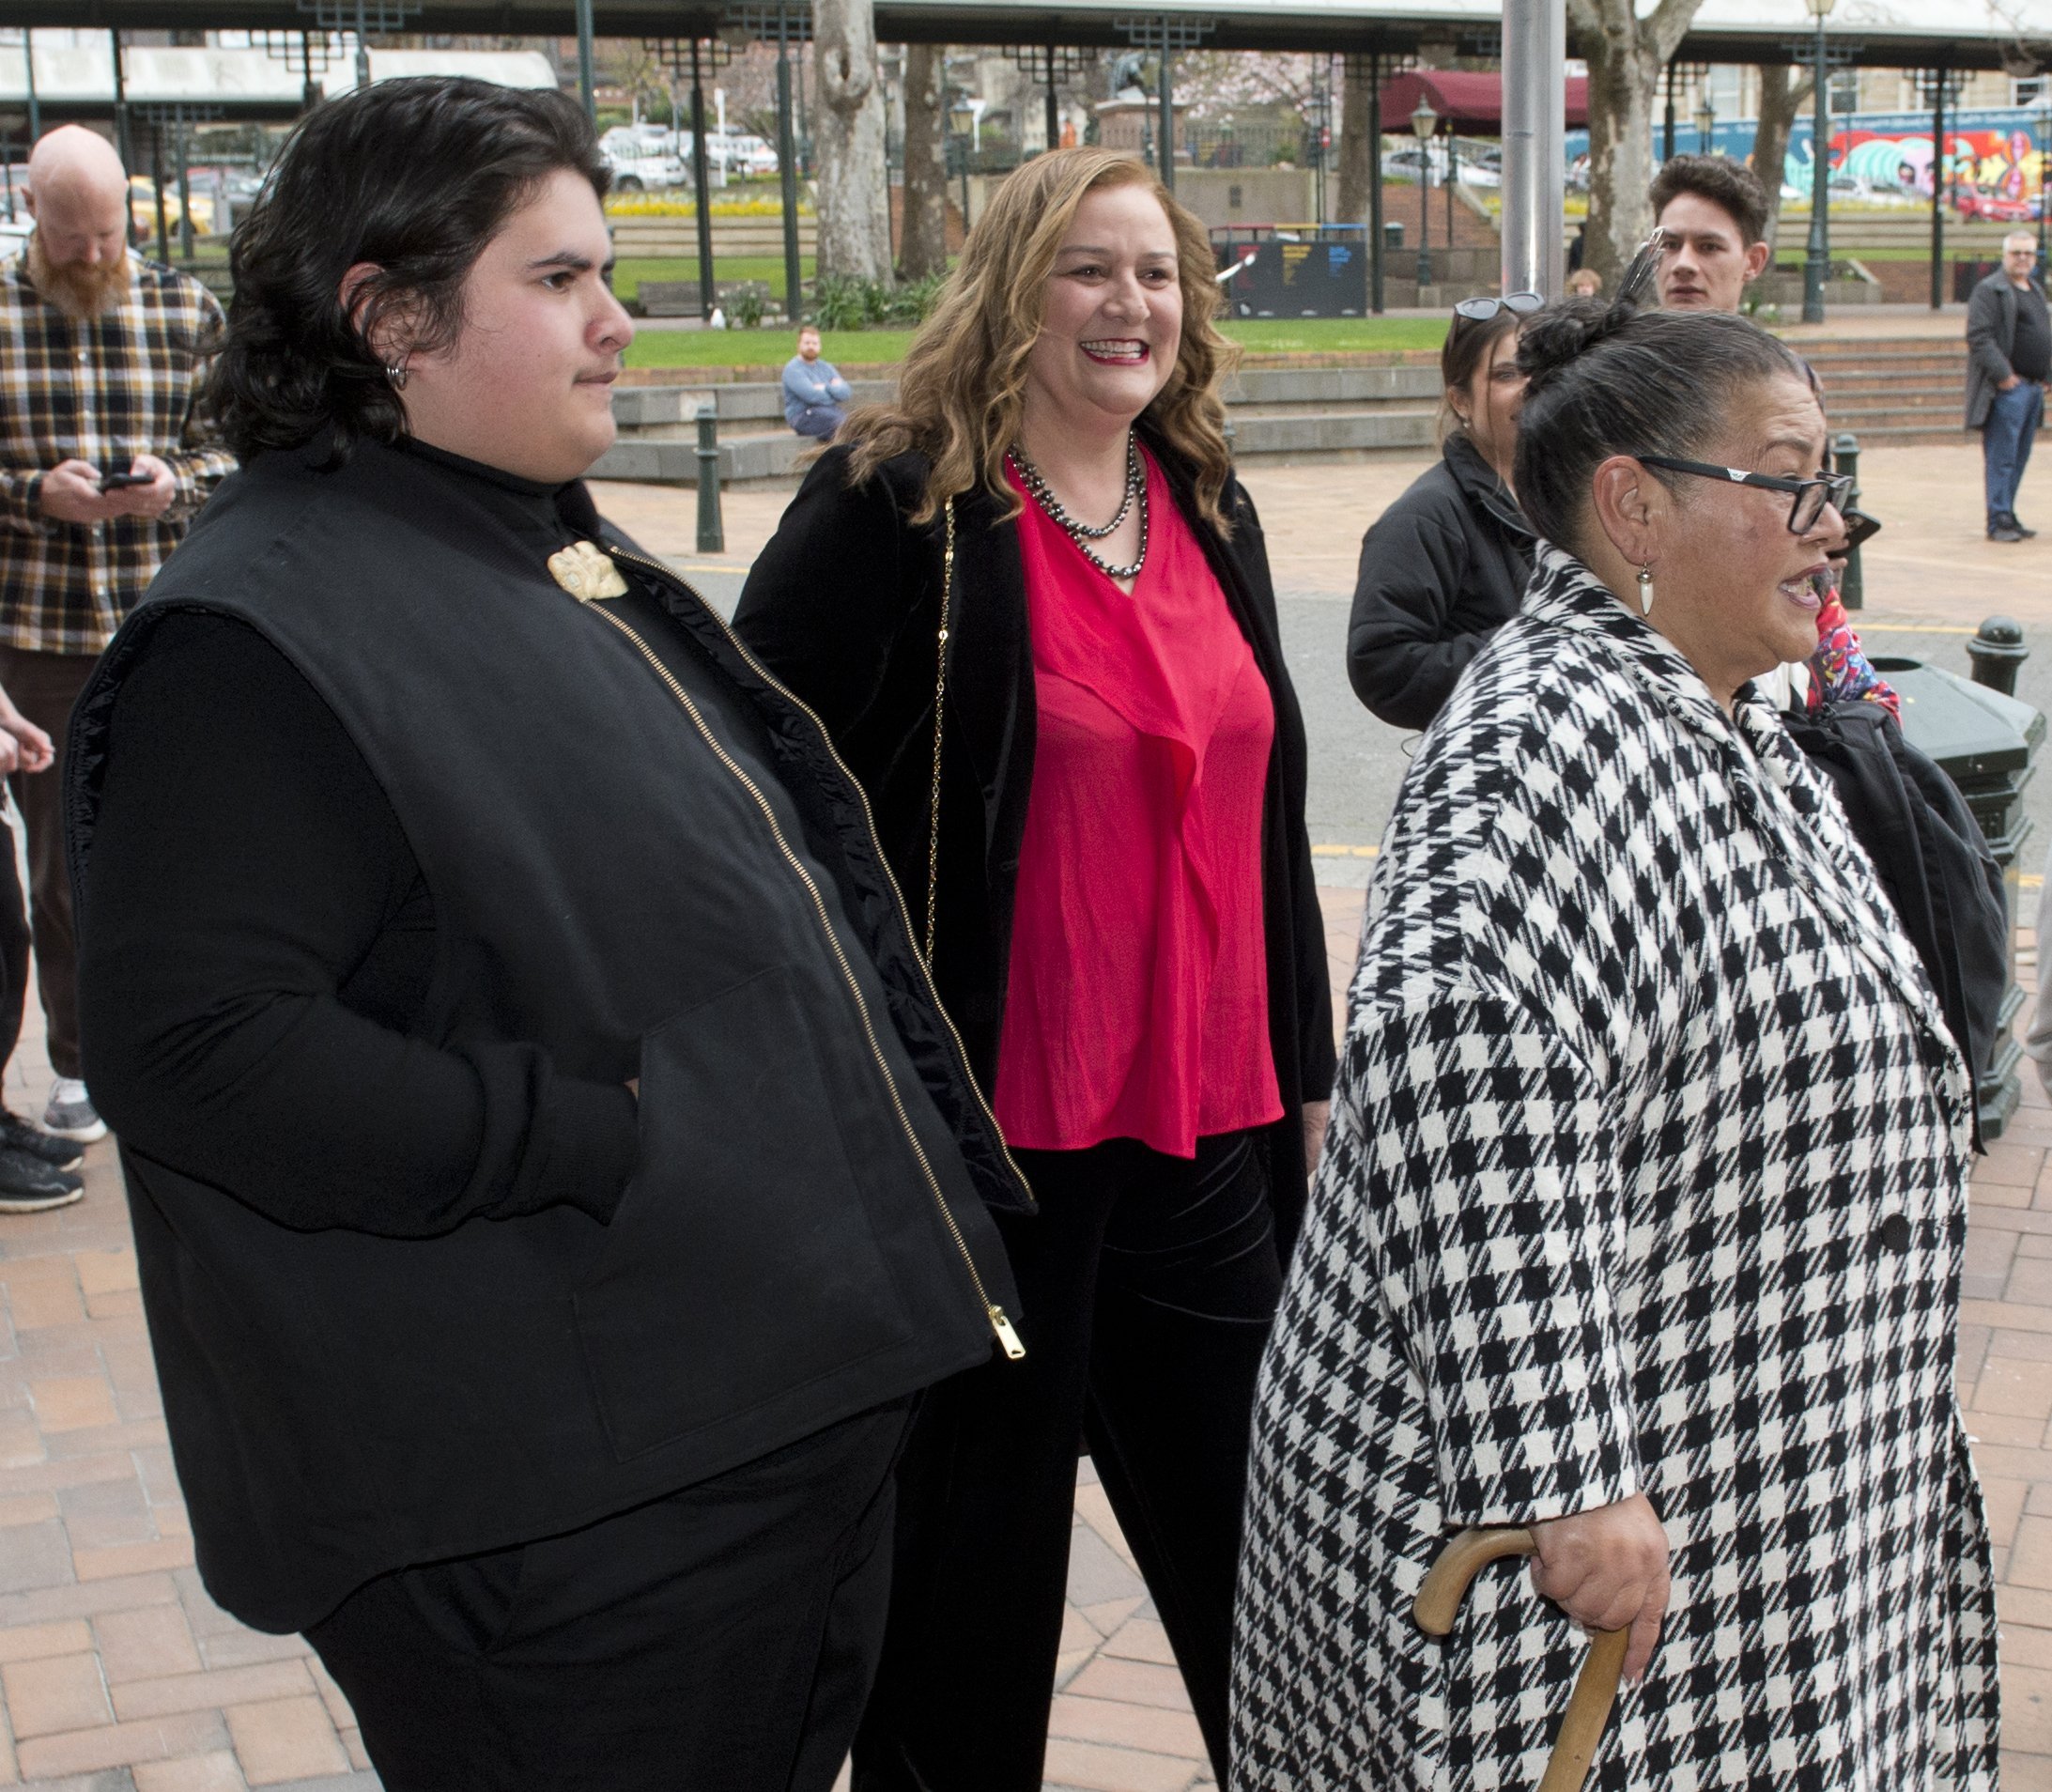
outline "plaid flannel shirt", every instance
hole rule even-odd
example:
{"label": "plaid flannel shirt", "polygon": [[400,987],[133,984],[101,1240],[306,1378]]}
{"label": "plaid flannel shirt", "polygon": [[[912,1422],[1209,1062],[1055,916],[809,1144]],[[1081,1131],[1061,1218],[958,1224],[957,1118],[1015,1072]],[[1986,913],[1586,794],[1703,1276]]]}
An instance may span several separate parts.
{"label": "plaid flannel shirt", "polygon": [[[90,657],[101,652],[217,484],[237,464],[198,409],[199,384],[224,332],[224,316],[212,295],[190,277],[131,255],[128,293],[117,305],[89,322],[73,321],[37,293],[22,254],[0,268],[0,646]],[[61,522],[45,515],[40,504],[43,473],[68,459],[85,460],[103,471],[127,471],[134,455],[162,457],[176,475],[177,493],[161,518],[123,518],[93,526]]]}

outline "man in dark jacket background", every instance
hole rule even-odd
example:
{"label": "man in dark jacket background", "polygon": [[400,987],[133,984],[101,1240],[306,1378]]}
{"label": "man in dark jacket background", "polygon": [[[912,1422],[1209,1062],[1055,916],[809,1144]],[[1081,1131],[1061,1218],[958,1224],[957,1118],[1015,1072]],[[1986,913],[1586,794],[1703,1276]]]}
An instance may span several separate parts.
{"label": "man in dark jacket background", "polygon": [[1967,329],[1968,362],[1966,425],[1982,430],[1985,475],[1988,539],[2013,544],[2036,533],[2018,522],[2013,504],[2037,430],[2043,421],[2046,382],[2052,375],[2052,332],[2045,297],[2033,275],[2036,243],[2028,232],[2013,232],[2003,239],[2003,267],[1979,283],[1969,300]]}

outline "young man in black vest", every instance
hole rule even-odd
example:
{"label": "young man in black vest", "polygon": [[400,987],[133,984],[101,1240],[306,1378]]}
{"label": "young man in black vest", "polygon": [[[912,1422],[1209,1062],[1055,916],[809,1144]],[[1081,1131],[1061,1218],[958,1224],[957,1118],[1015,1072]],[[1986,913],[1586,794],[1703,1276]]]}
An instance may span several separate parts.
{"label": "young man in black vest", "polygon": [[386,83],[319,109],[301,129],[236,241],[236,295],[214,397],[243,462],[111,648],[82,700],[69,794],[89,1074],[121,1141],[147,1314],[202,1576],[219,1602],[259,1629],[304,1630],[351,1701],[387,1792],[549,1792],[573,1786],[826,1792],[855,1732],[884,1619],[894,1460],[918,1389],[1019,1342],[1003,1256],[981,1203],[1030,1204],[937,1004],[860,796],[813,718],[765,676],[693,592],[604,525],[577,478],[612,439],[610,391],[633,327],[609,291],[604,162],[570,99],[440,80]]}

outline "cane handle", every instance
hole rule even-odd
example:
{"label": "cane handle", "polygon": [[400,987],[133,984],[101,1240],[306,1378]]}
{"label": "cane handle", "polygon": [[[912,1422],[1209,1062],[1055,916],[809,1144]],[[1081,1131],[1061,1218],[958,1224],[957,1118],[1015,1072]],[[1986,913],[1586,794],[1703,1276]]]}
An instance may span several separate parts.
{"label": "cane handle", "polygon": [[[1628,1630],[1594,1632],[1537,1792],[1581,1792],[1616,1696],[1629,1637]],[[1484,1565],[1506,1556],[1533,1554],[1536,1546],[1530,1531],[1520,1527],[1468,1528],[1453,1537],[1430,1568],[1413,1603],[1413,1619],[1428,1636],[1448,1636],[1470,1583]]]}

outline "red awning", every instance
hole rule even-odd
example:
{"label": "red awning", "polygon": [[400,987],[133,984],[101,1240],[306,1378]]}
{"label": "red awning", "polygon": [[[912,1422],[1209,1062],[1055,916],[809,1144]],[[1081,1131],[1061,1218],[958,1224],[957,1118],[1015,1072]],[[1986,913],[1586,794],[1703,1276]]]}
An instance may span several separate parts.
{"label": "red awning", "polygon": [[[1445,121],[1439,129],[1483,136],[1502,135],[1502,78],[1498,73],[1452,70],[1420,70],[1396,76],[1381,89],[1381,127],[1386,133],[1400,134],[1409,130],[1408,122],[1422,96]],[[1566,128],[1586,127],[1588,119],[1586,77],[1571,77],[1566,81]]]}

